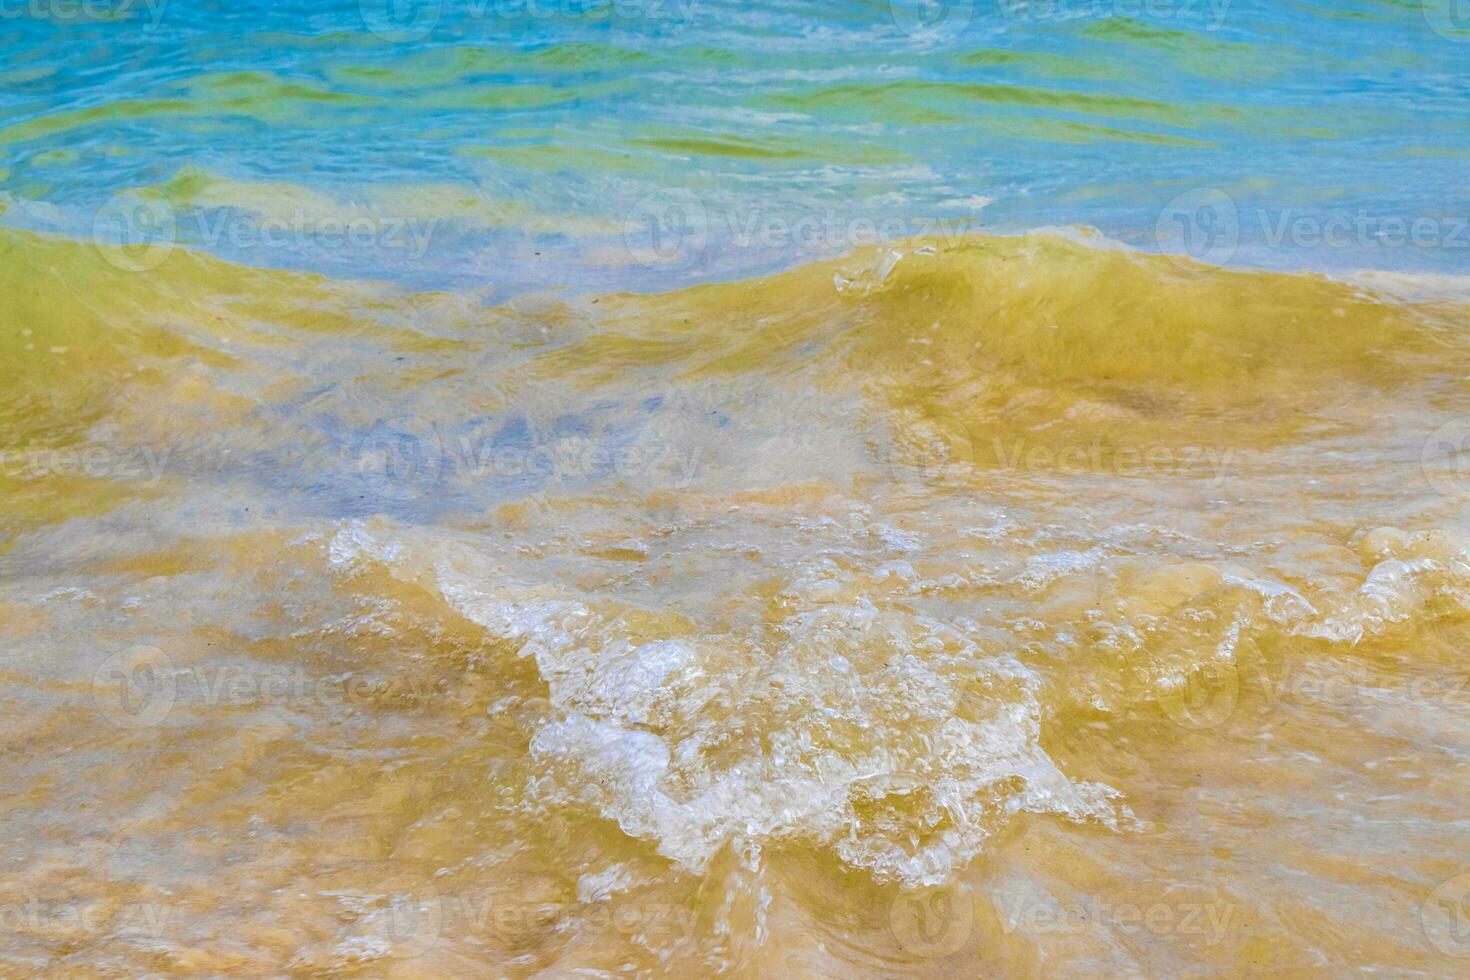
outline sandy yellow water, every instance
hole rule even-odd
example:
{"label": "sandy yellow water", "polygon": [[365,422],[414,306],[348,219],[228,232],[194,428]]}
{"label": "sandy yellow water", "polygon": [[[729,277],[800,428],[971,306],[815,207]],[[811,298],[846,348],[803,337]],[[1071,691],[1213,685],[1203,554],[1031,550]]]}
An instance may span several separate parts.
{"label": "sandy yellow water", "polygon": [[761,279],[652,296],[526,297],[508,305],[236,266],[186,252],[129,253],[0,231],[0,535],[5,838],[0,867],[0,969],[14,976],[534,976],[691,975],[888,976],[1457,975],[1470,968],[1470,695],[1464,656],[1470,632],[1470,369],[1467,308],[1316,277],[1216,270],[1048,235],[902,244]]}

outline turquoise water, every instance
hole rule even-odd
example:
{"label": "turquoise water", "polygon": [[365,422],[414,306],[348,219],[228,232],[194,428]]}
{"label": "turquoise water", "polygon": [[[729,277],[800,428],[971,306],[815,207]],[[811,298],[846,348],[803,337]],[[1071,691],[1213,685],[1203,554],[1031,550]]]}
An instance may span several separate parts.
{"label": "turquoise water", "polygon": [[1138,248],[1189,253],[1209,261],[1278,268],[1415,270],[1454,273],[1470,270],[1469,23],[1449,0],[1309,4],[1200,0],[925,3],[738,3],[715,0],[482,0],[476,3],[201,4],[172,0],[10,0],[0,12],[0,193],[7,223],[133,243],[162,237],[250,264],[510,293],[549,287],[637,289],[763,273],[888,237],[1077,225]]}

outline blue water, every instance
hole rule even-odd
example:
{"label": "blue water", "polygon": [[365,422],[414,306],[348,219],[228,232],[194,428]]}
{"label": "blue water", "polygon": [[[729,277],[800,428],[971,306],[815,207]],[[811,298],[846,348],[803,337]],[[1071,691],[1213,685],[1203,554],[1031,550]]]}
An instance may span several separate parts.
{"label": "blue water", "polygon": [[1470,19],[1459,0],[1292,3],[1193,0],[761,3],[697,0],[258,3],[207,4],[180,0],[3,0],[0,4],[0,220],[106,242],[164,238],[243,262],[508,295],[530,289],[640,289],[759,274],[885,237],[1086,226],[1133,247],[1187,253],[1210,262],[1284,268],[1470,272]]}

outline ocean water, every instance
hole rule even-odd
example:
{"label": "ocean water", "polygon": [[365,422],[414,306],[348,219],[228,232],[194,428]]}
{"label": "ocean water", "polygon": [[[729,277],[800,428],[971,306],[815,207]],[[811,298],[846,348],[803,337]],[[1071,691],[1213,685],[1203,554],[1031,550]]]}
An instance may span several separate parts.
{"label": "ocean water", "polygon": [[1462,975],[1470,965],[1470,279],[1470,12],[1455,0],[1275,4],[1196,0],[742,4],[695,0],[210,4],[165,0],[0,0],[0,617],[5,849],[0,854],[0,974],[22,976],[1221,976]]}
{"label": "ocean water", "polygon": [[1226,0],[971,0],[758,4],[703,0],[363,0],[359,3],[203,5],[174,0],[11,0],[0,16],[7,56],[0,98],[0,183],[14,225],[119,241],[175,240],[242,263],[390,279],[422,288],[622,290],[766,273],[884,239],[1086,225],[1133,247],[1261,268],[1464,272],[1468,264],[1465,58],[1470,21],[1454,0],[1284,4]]}

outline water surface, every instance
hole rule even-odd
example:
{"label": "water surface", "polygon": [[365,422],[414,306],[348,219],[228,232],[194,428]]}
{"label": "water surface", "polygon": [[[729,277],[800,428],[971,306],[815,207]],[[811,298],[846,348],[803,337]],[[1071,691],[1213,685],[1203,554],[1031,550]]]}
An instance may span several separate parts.
{"label": "water surface", "polygon": [[1445,10],[1398,3],[952,6],[687,4],[577,5],[201,6],[5,8],[0,108],[0,577],[7,845],[0,867],[0,962],[19,976],[890,976],[1457,975],[1467,962],[1470,573],[1470,315],[1464,292],[1465,33]]}

